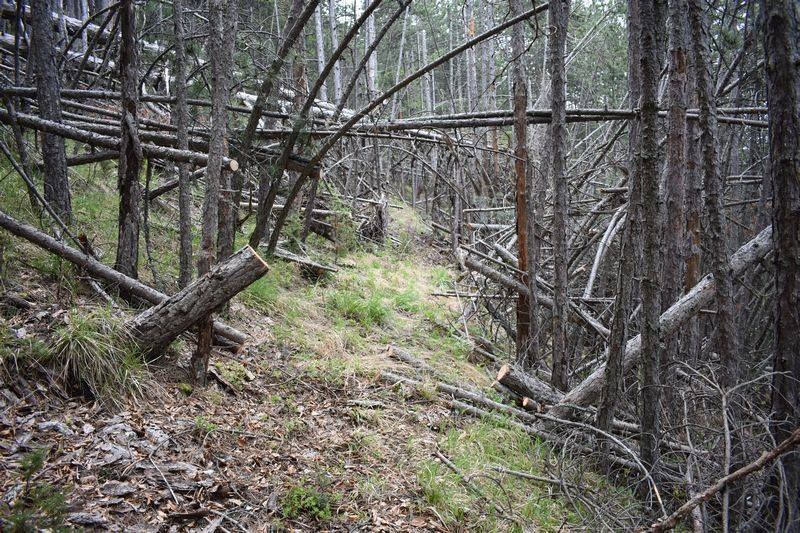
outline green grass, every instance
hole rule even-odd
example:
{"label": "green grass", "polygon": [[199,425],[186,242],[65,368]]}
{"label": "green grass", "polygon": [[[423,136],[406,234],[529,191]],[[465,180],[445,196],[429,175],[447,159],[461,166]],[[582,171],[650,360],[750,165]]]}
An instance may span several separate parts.
{"label": "green grass", "polygon": [[333,505],[337,499],[336,495],[318,491],[316,488],[309,486],[306,484],[293,487],[285,494],[281,501],[281,506],[283,517],[290,519],[296,519],[302,516],[307,516],[319,522],[329,522],[333,517],[332,503]]}
{"label": "green grass", "polygon": [[355,291],[344,289],[339,289],[331,292],[328,296],[328,306],[342,316],[366,327],[385,325],[392,314],[392,310],[381,294],[371,294],[364,296]]}
{"label": "green grass", "polygon": [[75,392],[85,393],[98,400],[115,404],[125,396],[141,396],[146,384],[145,370],[140,353],[122,318],[105,308],[91,308],[87,311],[72,311],[68,314],[66,323],[55,331],[48,354],[44,362],[55,368],[67,385]]}
{"label": "green grass", "polygon": [[469,424],[463,428],[451,428],[438,442],[440,449],[455,465],[494,505],[486,505],[482,498],[465,487],[458,475],[441,462],[431,459],[423,461],[417,468],[417,480],[423,497],[450,526],[457,527],[469,523],[472,530],[493,531],[500,529],[519,530],[519,525],[501,518],[494,506],[505,509],[509,504],[520,522],[544,530],[557,529],[565,518],[572,519],[572,514],[561,500],[549,497],[545,488],[512,477],[504,478],[502,488],[483,475],[497,477],[497,473],[491,470],[492,466],[541,474],[547,449],[524,432],[493,420],[480,420]]}
{"label": "green grass", "polygon": [[21,492],[11,504],[7,513],[0,517],[0,530],[12,533],[43,530],[58,531],[64,530],[64,523],[67,510],[66,496],[62,489],[54,487],[48,483],[36,480],[36,475],[43,469],[47,456],[47,449],[36,449],[26,454],[21,458],[18,473],[22,488]]}

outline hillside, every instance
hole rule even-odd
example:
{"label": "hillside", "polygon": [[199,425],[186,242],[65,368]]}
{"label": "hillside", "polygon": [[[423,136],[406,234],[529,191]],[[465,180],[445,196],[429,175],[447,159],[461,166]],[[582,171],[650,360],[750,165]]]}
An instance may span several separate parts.
{"label": "hillside", "polygon": [[[491,387],[494,370],[470,362],[472,351],[457,299],[432,296],[452,288],[456,275],[439,256],[419,215],[405,207],[392,213],[393,244],[384,248],[357,245],[345,253],[319,239],[313,249],[316,260],[337,262],[339,271],[310,281],[296,264],[275,259],[268,273],[233,301],[224,319],[253,336],[253,342],[237,353],[215,350],[212,360],[213,381],[206,389],[193,388],[187,369],[193,343],[180,340],[161,358],[144,366],[129,359],[129,378],[105,385],[128,387],[130,397],[108,389],[94,396],[71,376],[63,376],[65,354],[54,353],[69,339],[76,351],[109,341],[99,324],[113,325],[133,310],[107,306],[84,282],[72,280],[74,268],[23,242],[3,239],[3,289],[31,305],[22,307],[3,300],[1,436],[4,506],[17,502],[6,518],[36,524],[126,530],[199,529],[214,524],[226,529],[422,531],[562,530],[593,523],[595,506],[617,505],[624,514],[629,498],[573,464],[547,444],[508,424],[503,414],[476,419],[461,413],[435,390],[436,380],[501,398]],[[74,198],[80,227],[90,230],[94,248],[107,258],[104,216],[114,196],[90,187]],[[153,239],[160,247],[172,237],[161,223],[162,208],[152,212]],[[408,352],[430,366],[422,371],[392,357],[392,346]],[[176,258],[161,256],[157,268],[168,273]],[[397,383],[386,372],[422,382],[420,386]],[[18,214],[30,217],[20,196]]]}

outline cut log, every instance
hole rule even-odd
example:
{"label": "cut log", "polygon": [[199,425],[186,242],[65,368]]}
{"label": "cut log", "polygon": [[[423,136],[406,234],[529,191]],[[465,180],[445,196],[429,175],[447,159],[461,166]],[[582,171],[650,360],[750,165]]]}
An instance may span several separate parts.
{"label": "cut log", "polygon": [[216,265],[206,274],[199,278],[176,294],[140,314],[130,321],[129,325],[140,348],[147,354],[158,353],[168,346],[174,339],[236,295],[267,272],[268,266],[258,254],[249,246],[245,246],[224,262]]}
{"label": "cut log", "polygon": [[[708,275],[677,301],[660,316],[659,323],[660,333],[663,339],[674,333],[684,323],[712,301],[715,293],[715,283],[712,275]],[[574,406],[585,407],[597,400],[603,385],[605,370],[605,363],[597,369],[567,394],[548,412],[557,418],[564,418],[570,415]],[[761,260],[772,248],[772,230],[771,226],[763,230],[754,238],[743,246],[731,257],[729,266],[734,277],[741,275],[746,269]],[[622,364],[622,372],[628,372],[639,359],[641,351],[641,336],[637,335],[627,342]]]}
{"label": "cut log", "polygon": [[[153,304],[159,304],[169,297],[137,280],[124,275],[110,267],[74,248],[70,247],[33,227],[17,220],[0,211],[0,226],[11,233],[28,241],[70,262],[83,269],[89,274],[119,287],[131,294]],[[214,325],[214,333],[241,346],[248,340],[249,336],[231,327],[216,321]]]}
{"label": "cut log", "polygon": [[496,380],[520,396],[526,398],[532,398],[548,404],[554,404],[563,399],[563,394],[545,382],[535,377],[528,374],[523,371],[508,364],[504,364],[498,372]]}

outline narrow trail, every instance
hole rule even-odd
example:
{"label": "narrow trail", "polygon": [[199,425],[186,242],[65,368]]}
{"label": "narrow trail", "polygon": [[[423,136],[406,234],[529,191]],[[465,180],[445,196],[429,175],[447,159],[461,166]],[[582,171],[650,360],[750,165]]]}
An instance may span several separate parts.
{"label": "narrow trail", "polygon": [[[575,509],[549,485],[499,473],[497,468],[544,476],[558,464],[558,457],[546,446],[501,421],[463,418],[438,396],[430,378],[491,393],[491,370],[470,363],[471,345],[465,339],[461,310],[455,299],[431,296],[451,286],[454,276],[434,250],[424,245],[424,227],[409,208],[395,215],[396,244],[383,250],[359,251],[318,259],[338,262],[338,272],[315,282],[306,278],[298,265],[275,259],[268,274],[233,301],[228,318],[235,326],[254,335],[254,343],[239,353],[216,352],[212,360],[211,383],[205,390],[193,390],[187,370],[193,344],[181,340],[150,368],[153,376],[143,399],[112,410],[58,393],[58,387],[19,379],[0,391],[0,435],[3,501],[9,501],[21,487],[20,478],[8,474],[19,457],[32,450],[46,450],[47,466],[37,475],[65,494],[67,519],[74,526],[125,531],[199,530],[215,526],[227,530],[436,531],[556,529],[576,519]],[[12,329],[26,328],[26,336],[55,328],[70,315],[44,296],[48,281],[34,272],[24,283],[43,288],[33,310],[13,318]],[[394,345],[424,362],[426,372],[389,357]],[[387,371],[424,382],[422,387],[387,384],[379,375]]]}

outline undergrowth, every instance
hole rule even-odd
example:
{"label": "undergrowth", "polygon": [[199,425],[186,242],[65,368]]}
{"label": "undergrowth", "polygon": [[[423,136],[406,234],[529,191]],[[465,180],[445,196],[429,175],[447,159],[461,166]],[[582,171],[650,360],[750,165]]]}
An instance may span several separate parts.
{"label": "undergrowth", "polygon": [[20,489],[14,501],[6,504],[7,509],[0,516],[0,529],[5,532],[18,533],[41,530],[58,531],[68,531],[64,526],[67,509],[66,497],[63,491],[46,482],[40,481],[36,478],[43,469],[47,456],[47,449],[37,449],[26,454],[21,458],[18,472]]}
{"label": "undergrowth", "polygon": [[115,404],[126,396],[138,397],[142,395],[146,386],[146,377],[141,355],[123,319],[106,308],[94,308],[85,313],[73,309],[67,316],[64,324],[54,332],[48,356],[42,361],[53,367],[71,390],[87,394],[93,398]]}

